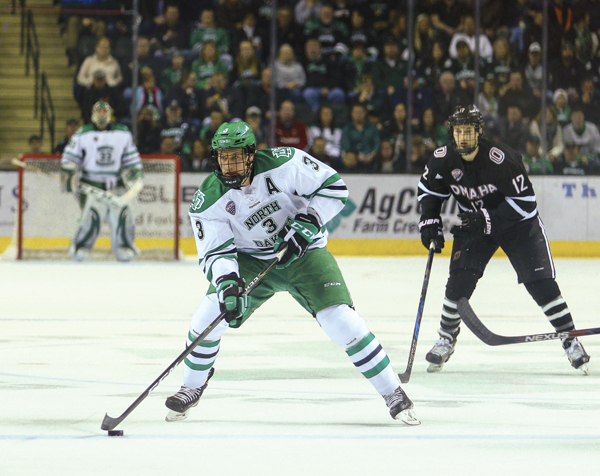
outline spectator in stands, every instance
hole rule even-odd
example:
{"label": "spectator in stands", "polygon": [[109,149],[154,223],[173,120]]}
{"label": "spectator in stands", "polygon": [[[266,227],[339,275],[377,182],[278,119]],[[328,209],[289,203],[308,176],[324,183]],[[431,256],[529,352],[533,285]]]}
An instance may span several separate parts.
{"label": "spectator in stands", "polygon": [[[386,36],[390,36],[394,38],[399,48],[402,57],[406,60],[408,59],[408,53],[406,50],[408,46],[407,17],[403,11],[393,11],[395,12],[390,14],[390,27],[387,31],[387,35],[382,35],[385,40]],[[383,49],[383,44],[381,44],[381,52]]]}
{"label": "spectator in stands", "polygon": [[316,158],[322,162],[335,168],[339,167],[339,157],[337,161],[327,153],[326,148],[326,140],[322,137],[316,137],[313,143],[310,147],[308,151],[311,156]]}
{"label": "spectator in stands", "polygon": [[183,120],[182,115],[182,109],[180,105],[176,100],[172,100],[165,109],[165,116],[162,122],[161,137],[169,136],[174,138],[176,150],[178,154],[186,155],[191,153],[191,145],[193,141],[198,135],[198,131],[192,123]]}
{"label": "spectator in stands", "polygon": [[539,99],[527,88],[520,70],[515,70],[510,73],[510,79],[504,92],[500,97],[498,110],[501,117],[507,115],[507,107],[511,104],[519,104],[523,117],[526,123],[536,116],[540,109],[541,104]]}
{"label": "spectator in stands", "polygon": [[209,117],[205,120],[205,124],[200,133],[200,138],[204,140],[210,144],[215,133],[219,127],[224,121],[223,112],[218,108],[214,108],[209,111]]}
{"label": "spectator in stands", "polygon": [[351,121],[342,129],[341,152],[343,170],[351,172],[367,172],[376,170],[374,158],[380,146],[380,136],[377,127],[367,120],[367,110],[362,104],[354,104],[351,109]]}
{"label": "spectator in stands", "polygon": [[373,28],[378,36],[380,36],[391,27],[392,23],[390,19],[395,13],[395,9],[397,8],[398,4],[397,0],[380,0],[375,2],[364,2],[366,6],[365,14],[367,18],[367,24]]}
{"label": "spectator in stands", "polygon": [[28,142],[29,148],[28,153],[33,154],[37,154],[42,153],[42,145],[43,141],[41,136],[34,134],[29,137]]}
{"label": "spectator in stands", "polygon": [[121,99],[121,95],[117,88],[108,86],[105,71],[100,69],[94,72],[92,85],[83,92],[81,107],[82,116],[84,123],[89,123],[91,118],[92,107],[99,101],[104,101],[109,103],[113,110],[113,113],[116,118],[122,117],[126,112],[123,107],[123,103]]}
{"label": "spectator in stands", "polygon": [[343,105],[345,101],[345,95],[344,90],[340,87],[341,81],[338,64],[322,56],[321,51],[321,46],[319,40],[315,38],[310,38],[306,40],[305,49],[305,59],[304,69],[306,76],[306,82],[303,90],[302,95],[307,104],[311,107],[313,114],[317,112],[322,102],[334,104]]}
{"label": "spectator in stands", "polygon": [[394,149],[395,154],[404,162],[406,156],[407,134],[408,123],[406,106],[402,103],[398,103],[393,110],[392,118],[384,122],[381,134],[382,138],[390,140]]}
{"label": "spectator in stands", "polygon": [[77,84],[83,88],[87,88],[91,86],[93,82],[93,76],[94,72],[101,70],[106,74],[106,81],[109,86],[114,87],[119,86],[123,79],[118,61],[110,54],[110,41],[107,37],[102,37],[97,40],[95,53],[85,58],[79,70],[77,77]]}
{"label": "spectator in stands", "polygon": [[589,77],[584,77],[581,83],[581,105],[583,109],[585,117],[591,122],[597,125],[600,125],[600,95],[596,89],[596,87],[592,78],[588,76]]}
{"label": "spectator in stands", "polygon": [[304,33],[306,37],[317,38],[321,45],[322,56],[331,61],[337,61],[340,54],[347,52],[349,43],[348,30],[344,23],[335,19],[333,5],[329,3],[325,3],[321,7],[318,20],[313,20],[309,21],[305,24]]}
{"label": "spectator in stands", "polygon": [[553,174],[553,165],[551,159],[543,157],[540,142],[539,136],[529,135],[526,142],[525,152],[522,155],[523,163],[528,174],[529,175]]}
{"label": "spectator in stands", "polygon": [[422,174],[429,159],[430,155],[426,151],[425,145],[421,136],[416,134],[412,137],[411,156],[411,164],[410,173]]}
{"label": "spectator in stands", "polygon": [[230,34],[230,36],[237,30],[241,28],[246,12],[247,11],[243,1],[239,0],[219,0],[216,12],[216,23],[221,27],[227,30]]}
{"label": "spectator in stands", "polygon": [[343,86],[347,94],[347,97],[350,103],[359,92],[359,88],[361,83],[361,78],[362,74],[370,70],[370,64],[365,49],[366,43],[361,40],[357,40],[351,43],[350,55],[344,59],[341,66]]}
{"label": "spectator in stands", "polygon": [[600,135],[597,125],[585,120],[585,115],[581,103],[575,103],[571,109],[571,123],[563,128],[563,139],[565,143],[573,142],[578,145],[580,153],[586,155],[590,158],[590,165],[595,166],[598,161],[598,157],[600,153]]}
{"label": "spectator in stands", "polygon": [[492,75],[484,80],[482,91],[478,94],[478,98],[476,104],[482,115],[487,129],[493,129],[498,126],[499,116],[498,107],[499,109],[498,101],[496,80]]}
{"label": "spectator in stands", "polygon": [[575,56],[575,46],[569,41],[563,41],[561,49],[560,59],[554,62],[550,68],[549,87],[551,90],[562,89],[566,90],[569,95],[569,100],[575,100],[577,96],[577,90],[580,84],[581,79],[585,74],[585,68]]}
{"label": "spectator in stands", "polygon": [[193,124],[196,128],[200,129],[201,125],[201,118],[204,114],[204,110],[201,105],[201,92],[196,88],[197,80],[196,74],[192,71],[184,71],[179,82],[169,93],[167,97],[167,104],[174,100],[182,107],[182,117],[185,121]]}
{"label": "spectator in stands", "polygon": [[267,132],[262,122],[262,112],[259,108],[255,106],[251,106],[246,110],[245,115],[245,121],[251,128],[255,136],[257,143],[262,142],[268,142]]}
{"label": "spectator in stands", "polygon": [[295,58],[294,49],[288,44],[283,44],[279,49],[279,53],[274,65],[275,73],[275,86],[280,91],[281,95],[287,99],[297,102],[302,101],[302,89],[306,83],[306,75],[303,67]]}
{"label": "spectator in stands", "polygon": [[389,111],[389,100],[386,96],[385,92],[379,89],[376,89],[372,74],[368,73],[363,73],[360,79],[360,84],[356,95],[353,100],[353,103],[361,104],[365,106],[368,112],[368,118],[370,122],[374,124],[380,129],[382,124],[382,121],[385,116],[390,116],[386,113]]}
{"label": "spectator in stands", "polygon": [[341,146],[342,128],[334,126],[334,113],[331,107],[327,106],[322,106],[319,111],[317,122],[308,128],[308,136],[309,144],[312,146],[317,138],[323,138],[325,141],[325,153],[339,164],[341,157]]}
{"label": "spectator in stands", "polygon": [[557,174],[564,175],[588,175],[590,172],[590,166],[588,158],[585,154],[580,153],[578,144],[572,141],[570,141],[565,143],[563,154],[558,159],[554,165],[554,168]]}
{"label": "spectator in stands", "polygon": [[[144,67],[148,67],[152,69],[155,76],[161,74],[161,67],[157,58],[156,58],[151,55],[150,42],[148,38],[144,36],[140,36],[137,41],[136,46],[136,50],[138,57],[138,85],[141,81],[141,71]],[[125,63],[122,64],[123,79],[122,84],[124,87],[123,96],[126,102],[130,102],[133,96],[132,86],[133,82],[133,62],[131,58],[127,58]]]}
{"label": "spectator in stands", "polygon": [[150,32],[151,41],[156,45],[156,49],[160,51],[163,55],[168,55],[176,50],[180,51],[189,48],[189,33],[186,21],[180,19],[180,13],[179,6],[175,4],[166,4],[163,16],[165,21],[159,24],[154,24]]}
{"label": "spectator in stands", "polygon": [[205,89],[209,89],[211,86],[210,79],[215,71],[220,71],[228,75],[228,66],[218,55],[216,43],[212,40],[206,40],[202,46],[198,58],[193,61],[191,69],[196,73],[197,79],[197,83],[196,87],[200,90]]}
{"label": "spectator in stands", "polygon": [[295,118],[295,107],[293,102],[289,100],[284,100],[281,104],[279,109],[275,127],[275,135],[276,147],[293,147],[303,150],[308,150],[308,133],[306,123]]}
{"label": "spectator in stands", "polygon": [[381,141],[379,150],[375,157],[376,167],[376,171],[383,173],[401,173],[406,171],[406,162],[400,159],[394,150],[392,143],[389,139],[383,139]]}
{"label": "spectator in stands", "polygon": [[354,5],[354,0],[332,0],[333,14],[334,20],[341,22],[345,25],[348,30],[350,29],[351,23],[352,8]]}
{"label": "spectator in stands", "polygon": [[[303,52],[303,46],[305,41],[305,37],[302,27],[293,20],[293,11],[290,5],[283,4],[278,7],[276,20],[277,26],[277,39],[278,45],[289,44],[294,48],[294,53],[296,57],[300,58]],[[267,43],[264,49],[265,53],[263,61],[267,62],[267,57],[270,53],[270,35],[266,37]]]}
{"label": "spectator in stands", "polygon": [[440,32],[448,43],[454,34],[463,30],[462,21],[468,10],[465,4],[457,0],[442,0],[433,5],[431,13],[431,18],[433,26]]}
{"label": "spectator in stands", "polygon": [[590,21],[590,13],[586,5],[579,4],[573,11],[573,27],[566,38],[572,41],[575,47],[575,54],[580,63],[587,67],[597,56],[599,45],[598,36],[589,29]]}
{"label": "spectator in stands", "polygon": [[159,117],[162,117],[164,112],[163,107],[163,93],[156,83],[155,77],[152,69],[148,67],[145,67],[140,70],[142,81],[138,87],[136,93],[136,101],[131,103],[131,116],[136,118],[137,112],[142,107],[148,105],[158,113]]}
{"label": "spectator in stands", "polygon": [[216,70],[213,74],[210,81],[211,87],[201,92],[201,104],[206,112],[214,108],[219,108],[223,114],[224,122],[235,122],[242,120],[244,112],[243,103],[243,98],[238,90],[229,86],[225,72]]}
{"label": "spectator in stands", "polygon": [[270,68],[264,68],[261,73],[261,80],[256,84],[249,86],[248,92],[245,96],[246,102],[245,106],[247,108],[251,106],[256,106],[266,111],[265,116],[266,119],[270,119],[270,112],[269,108],[270,102],[270,93],[272,72]]}
{"label": "spectator in stands", "polygon": [[172,89],[180,83],[184,69],[184,56],[180,51],[176,50],[171,53],[171,65],[163,71],[159,84],[161,89],[167,97],[169,96]]}
{"label": "spectator in stands", "polygon": [[261,68],[260,61],[256,53],[255,48],[250,40],[240,40],[238,47],[238,52],[235,58],[234,66],[232,72],[232,83],[235,88],[240,89],[243,93],[247,93],[249,86],[260,79]]}
{"label": "spectator in stands", "polygon": [[209,144],[205,141],[199,138],[197,138],[192,142],[191,153],[181,157],[181,172],[212,172],[212,162]]}
{"label": "spectator in stands", "polygon": [[572,9],[567,0],[553,0],[548,8],[548,24],[549,58],[553,58],[559,55],[561,44],[561,40],[567,36],[571,29],[573,24],[573,14]]}
{"label": "spectator in stands", "polygon": [[487,59],[486,70],[486,75],[493,75],[496,79],[498,86],[499,95],[502,95],[510,79],[510,75],[511,71],[518,69],[518,65],[511,55],[509,41],[504,37],[498,37],[494,42],[493,48],[494,52],[493,56]]}
{"label": "spectator in stands", "polygon": [[372,73],[376,88],[381,89],[387,94],[389,103],[392,107],[400,101],[405,93],[404,84],[404,80],[408,73],[406,62],[400,58],[400,52],[398,44],[393,36],[387,36],[384,42],[382,57],[375,62],[372,67]]}
{"label": "spectator in stands", "polygon": [[[76,64],[82,59],[77,57],[77,48],[80,38],[84,36],[92,36],[99,39],[105,36],[107,24],[101,17],[91,14],[77,13],[79,14],[68,14],[66,20],[61,19],[61,22],[66,22],[66,53],[69,59],[69,66]],[[94,5],[102,3],[102,0],[95,1],[65,0],[61,0],[61,7],[67,9],[95,9],[101,5]]]}
{"label": "spectator in stands", "polygon": [[431,154],[435,150],[448,142],[448,130],[443,125],[436,122],[433,109],[427,108],[421,113],[421,118],[417,132],[422,138],[426,153]]}
{"label": "spectator in stands", "polygon": [[267,33],[257,26],[256,14],[252,11],[247,11],[243,20],[241,28],[237,29],[235,33],[232,37],[232,44],[237,46],[237,50],[234,52],[239,56],[241,41],[247,41],[254,47],[254,53],[257,57],[259,61],[269,53],[264,50],[266,42]]}
{"label": "spectator in stands", "polygon": [[571,122],[571,108],[569,105],[569,100],[567,92],[563,89],[556,89],[553,94],[554,104],[554,108],[559,124],[563,127]]}
{"label": "spectator in stands", "polygon": [[524,69],[524,76],[528,87],[537,98],[541,98],[543,86],[543,68],[541,62],[541,46],[537,41],[530,44],[528,49],[527,62]]}
{"label": "spectator in stands", "polygon": [[[456,46],[457,54],[456,58],[451,58],[446,64],[449,70],[454,73],[456,82],[465,97],[473,97],[476,79],[475,68],[475,62],[474,57],[469,46],[465,40],[462,39],[458,41]],[[480,72],[483,72],[483,61],[481,64]]]}
{"label": "spectator in stands", "polygon": [[161,126],[160,122],[158,120],[158,116],[153,108],[149,106],[145,106],[140,109],[137,118],[137,147],[140,154],[155,154],[160,150]]}
{"label": "spectator in stands", "polygon": [[515,104],[508,105],[506,117],[501,117],[497,133],[497,139],[505,143],[520,153],[525,153],[525,145],[529,132],[527,126],[523,121],[522,113],[519,105]]}
{"label": "spectator in stands", "polygon": [[366,23],[365,10],[364,6],[356,5],[352,8],[351,19],[348,36],[348,44],[353,48],[358,44],[362,45],[366,49],[368,46],[368,51],[364,51],[371,61],[375,60],[379,54],[379,50],[376,46],[376,38],[374,30]]}
{"label": "spectator in stands", "polygon": [[57,144],[52,152],[52,153],[57,154],[61,154],[73,135],[79,128],[81,125],[81,121],[77,118],[72,117],[67,120],[65,130],[65,135]]}
{"label": "spectator in stands", "polygon": [[320,8],[321,8],[322,4],[320,0],[299,0],[296,4],[294,8],[294,16],[295,20],[299,25],[303,26],[309,21],[313,21],[318,20]]}
{"label": "spectator in stands", "polygon": [[[433,46],[438,36],[432,25],[430,17],[427,13],[421,13],[416,18],[415,23],[413,44],[414,44],[415,55],[417,59],[424,59],[431,58],[432,54]],[[408,58],[403,56],[404,60]],[[404,53],[408,53],[407,49]]]}
{"label": "spectator in stands", "polygon": [[[192,32],[190,38],[190,47],[198,53],[209,40],[215,45],[217,56],[227,61],[227,57],[223,58],[223,55],[228,55],[230,47],[230,37],[228,32],[223,28],[218,27],[215,23],[215,10],[206,8],[200,14],[200,21],[196,23],[196,27]],[[216,63],[217,58],[213,59]],[[198,74],[199,78],[202,76]]]}
{"label": "spectator in stands", "polygon": [[457,105],[466,104],[468,100],[464,95],[455,89],[455,81],[454,74],[449,71],[445,71],[440,75],[439,82],[439,89],[434,91],[433,100],[433,108],[436,114],[436,121],[439,123],[445,123],[447,119],[453,112]]}
{"label": "spectator in stands", "polygon": [[482,34],[479,35],[478,41],[476,41],[475,28],[476,26],[474,17],[470,12],[462,18],[463,31],[456,32],[453,36],[449,48],[449,53],[450,57],[455,58],[457,57],[457,46],[460,41],[465,41],[471,52],[475,51],[476,42],[479,44],[479,54],[482,59],[492,58],[493,53],[493,49],[491,44],[486,35]]}
{"label": "spectator in stands", "polygon": [[[555,109],[552,105],[546,105],[546,146],[548,159],[553,162],[563,153],[564,145],[562,134],[562,128],[559,124]],[[531,135],[540,138],[542,137],[541,128],[542,130],[541,119],[542,112],[540,111],[536,117],[531,123],[529,129]]]}
{"label": "spectator in stands", "polygon": [[425,86],[429,92],[430,95],[433,94],[433,90],[438,89],[441,74],[449,68],[451,64],[449,61],[445,47],[442,41],[437,40],[433,43],[432,48],[431,55],[418,58],[417,57],[416,66],[419,76],[423,78],[425,82]]}
{"label": "spectator in stands", "polygon": [[160,135],[160,148],[159,153],[162,155],[177,155],[177,146],[174,137],[170,136],[164,136]]}

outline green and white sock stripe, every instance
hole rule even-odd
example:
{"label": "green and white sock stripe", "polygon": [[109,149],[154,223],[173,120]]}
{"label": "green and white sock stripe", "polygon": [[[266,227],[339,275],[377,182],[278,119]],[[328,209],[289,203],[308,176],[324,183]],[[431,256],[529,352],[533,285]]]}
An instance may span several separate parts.
{"label": "green and white sock stripe", "polygon": [[389,358],[376,337],[371,332],[356,344],[345,351],[353,363],[364,376],[368,379],[373,378],[385,369],[390,363]]}
{"label": "green and white sock stripe", "polygon": [[[184,362],[186,366],[193,370],[200,371],[204,371],[210,369],[213,365],[220,348],[220,340],[211,342],[205,341],[200,342],[194,350],[185,358]],[[196,336],[190,332],[188,336],[186,347],[190,346]]]}

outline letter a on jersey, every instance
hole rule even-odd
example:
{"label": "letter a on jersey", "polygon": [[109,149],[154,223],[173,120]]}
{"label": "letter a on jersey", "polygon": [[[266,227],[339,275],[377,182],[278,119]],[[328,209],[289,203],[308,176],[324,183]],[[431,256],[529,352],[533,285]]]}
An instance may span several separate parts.
{"label": "letter a on jersey", "polygon": [[281,193],[281,190],[277,187],[273,181],[270,176],[266,176],[265,179],[265,183],[267,190],[269,196],[270,196],[276,193]]}

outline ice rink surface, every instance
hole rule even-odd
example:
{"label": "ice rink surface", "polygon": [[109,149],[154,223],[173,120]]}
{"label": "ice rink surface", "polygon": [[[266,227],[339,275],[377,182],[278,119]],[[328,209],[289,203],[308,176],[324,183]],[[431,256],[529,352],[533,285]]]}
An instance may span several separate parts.
{"label": "ice rink surface", "polygon": [[[185,422],[166,423],[164,400],[181,386],[181,365],[119,426],[126,436],[109,438],[99,427],[105,413],[117,418],[182,351],[191,314],[208,286],[197,264],[188,262],[159,264],[0,262],[0,476],[184,475],[241,476],[402,475],[418,476],[597,475],[600,452],[600,335],[582,340],[591,357],[589,377],[571,368],[558,341],[488,347],[464,328],[452,359],[439,374],[427,374],[424,356],[436,338],[449,258],[435,257],[414,367],[410,382],[404,385],[423,424],[413,428],[391,420],[383,400],[357,371],[342,350],[328,340],[315,321],[287,295],[277,295],[239,329],[224,333],[214,376],[198,407]],[[410,258],[342,258],[338,259],[358,310],[387,351],[397,373],[405,371],[426,261],[426,256]],[[517,279],[507,259],[493,259],[470,302],[489,329],[504,335],[551,332],[551,326]],[[579,328],[600,326],[600,261],[560,259],[556,261],[559,284]]]}

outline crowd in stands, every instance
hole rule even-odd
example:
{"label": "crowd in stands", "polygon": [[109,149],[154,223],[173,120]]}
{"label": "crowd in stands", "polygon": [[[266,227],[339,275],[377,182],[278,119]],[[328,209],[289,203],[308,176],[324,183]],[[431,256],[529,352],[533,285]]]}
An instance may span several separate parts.
{"label": "crowd in stands", "polygon": [[[168,0],[161,2],[139,0],[142,19],[136,46],[131,43],[131,17],[76,14],[63,14],[61,26],[66,30],[68,61],[78,66],[73,92],[81,108],[81,121],[89,122],[92,105],[101,98],[111,103],[118,121],[131,125],[135,120],[140,153],[176,153],[182,157],[182,171],[211,171],[210,142],[218,126],[225,121],[247,120],[256,134],[259,148],[266,147],[273,126],[277,145],[302,148],[342,172],[421,173],[432,151],[449,141],[445,122],[457,105],[475,102],[484,116],[486,136],[498,139],[520,152],[530,174],[600,174],[600,62],[598,37],[600,33],[600,0],[551,0],[549,8],[548,77],[542,74],[542,1],[514,0],[483,0],[480,29],[477,37],[473,3],[466,0],[425,0],[414,2],[414,68],[409,72],[406,0],[282,0],[276,13],[277,45],[270,45],[270,2],[258,0]],[[120,8],[119,0],[61,0],[63,8]],[[135,46],[139,64],[138,87],[133,91],[132,50]],[[271,81],[276,87],[277,117],[269,117]],[[541,140],[544,116],[547,153],[542,157]],[[408,117],[408,83],[412,86],[412,117]],[[277,52],[272,72],[269,66],[271,50]],[[479,45],[479,64],[475,64],[475,45]],[[540,99],[545,95],[547,106],[542,112]]]}

